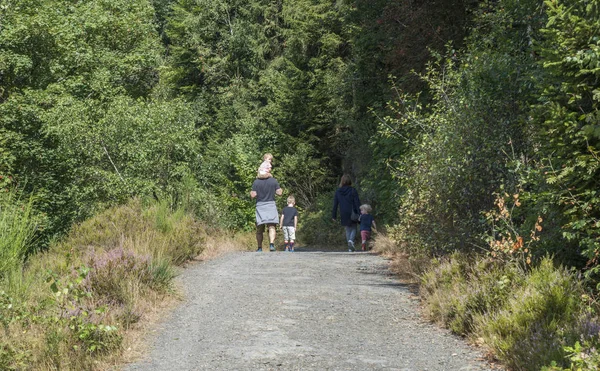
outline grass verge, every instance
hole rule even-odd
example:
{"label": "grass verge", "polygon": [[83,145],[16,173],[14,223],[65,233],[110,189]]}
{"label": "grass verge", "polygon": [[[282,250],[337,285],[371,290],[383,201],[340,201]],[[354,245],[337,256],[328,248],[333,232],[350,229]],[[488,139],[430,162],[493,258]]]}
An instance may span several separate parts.
{"label": "grass verge", "polygon": [[244,236],[226,236],[219,230],[207,228],[182,209],[171,209],[167,203],[145,203],[134,199],[129,204],[112,208],[74,227],[67,237],[51,246],[48,251],[33,255],[23,267],[3,276],[0,282],[0,323],[3,334],[0,338],[0,369],[58,370],[105,369],[116,368],[121,362],[133,359],[143,351],[142,339],[152,324],[159,320],[164,312],[177,303],[178,296],[174,281],[178,267],[197,258],[210,259],[224,252],[248,247]]}
{"label": "grass verge", "polygon": [[598,315],[599,306],[575,272],[555,265],[551,258],[544,258],[536,266],[525,270],[522,265],[499,261],[483,255],[467,256],[458,252],[440,259],[430,259],[403,248],[386,236],[377,236],[374,245],[374,250],[392,259],[392,267],[404,278],[418,279],[425,313],[431,320],[483,347],[495,358],[512,370],[597,370],[600,359],[600,321]]}

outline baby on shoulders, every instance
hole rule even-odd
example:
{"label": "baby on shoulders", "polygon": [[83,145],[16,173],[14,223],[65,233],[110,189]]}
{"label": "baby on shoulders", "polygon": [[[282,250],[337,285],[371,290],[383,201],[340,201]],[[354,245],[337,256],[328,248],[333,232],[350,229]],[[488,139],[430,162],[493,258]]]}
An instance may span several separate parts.
{"label": "baby on shoulders", "polygon": [[260,179],[264,179],[272,177],[271,171],[272,167],[273,155],[269,153],[265,153],[263,157],[263,161],[259,167],[257,173],[257,178]]}

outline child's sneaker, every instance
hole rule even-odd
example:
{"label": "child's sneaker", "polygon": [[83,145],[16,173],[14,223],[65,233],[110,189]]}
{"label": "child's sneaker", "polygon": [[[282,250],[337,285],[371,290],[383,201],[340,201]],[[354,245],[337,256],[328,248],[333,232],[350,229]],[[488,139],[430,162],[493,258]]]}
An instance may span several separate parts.
{"label": "child's sneaker", "polygon": [[366,244],[363,243],[361,246],[362,251],[366,251]]}
{"label": "child's sneaker", "polygon": [[348,251],[351,252],[355,251],[354,242],[352,240],[348,240],[348,249],[349,247]]}
{"label": "child's sneaker", "polygon": [[277,250],[275,249],[274,244],[270,244],[269,246],[269,250],[272,252]]}
{"label": "child's sneaker", "polygon": [[260,247],[255,251],[258,252],[262,252],[262,248]]}

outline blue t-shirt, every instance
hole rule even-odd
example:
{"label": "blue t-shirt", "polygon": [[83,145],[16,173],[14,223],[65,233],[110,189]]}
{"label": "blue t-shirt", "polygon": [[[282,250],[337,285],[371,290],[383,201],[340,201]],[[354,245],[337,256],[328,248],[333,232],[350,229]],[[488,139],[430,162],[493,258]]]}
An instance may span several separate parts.
{"label": "blue t-shirt", "polygon": [[371,229],[372,223],[374,219],[372,215],[370,214],[361,214],[359,219],[360,223],[360,230],[363,231],[371,231]]}
{"label": "blue t-shirt", "polygon": [[296,208],[288,206],[287,206],[282,210],[283,218],[283,222],[282,226],[287,226],[294,227],[294,217],[298,216],[298,212]]}

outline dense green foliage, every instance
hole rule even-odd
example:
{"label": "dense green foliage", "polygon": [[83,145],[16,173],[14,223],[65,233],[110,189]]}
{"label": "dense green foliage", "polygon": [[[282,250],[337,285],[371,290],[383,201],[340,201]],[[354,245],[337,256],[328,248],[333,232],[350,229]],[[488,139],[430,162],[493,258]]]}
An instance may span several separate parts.
{"label": "dense green foliage", "polygon": [[[591,278],[596,270],[598,245],[597,189],[599,184],[597,145],[596,44],[597,3],[593,2],[554,1],[543,4],[537,1],[502,1],[497,3],[484,3],[476,14],[464,50],[449,49],[438,56],[420,76],[427,85],[431,99],[400,92],[397,101],[388,105],[389,115],[380,121],[378,134],[373,141],[374,148],[402,148],[400,152],[376,153],[376,160],[391,167],[400,193],[400,221],[396,227],[398,238],[414,248],[437,254],[459,249],[463,251],[495,250],[498,242],[511,247],[509,251],[527,248],[530,259],[551,253],[564,263],[586,269]],[[498,206],[499,214],[491,217]]]}
{"label": "dense green foliage", "polygon": [[[3,3],[0,30],[0,122],[1,180],[3,187],[15,187],[37,195],[36,210],[48,216],[47,237],[68,229],[71,223],[137,194],[179,200],[177,194],[182,187],[195,188],[196,200],[217,224],[235,228],[252,226],[252,204],[245,196],[263,152],[275,154],[276,176],[289,191],[298,195],[302,207],[310,208],[320,193],[331,190],[343,169],[358,175],[369,172],[370,162],[368,143],[376,128],[369,107],[382,107],[391,95],[386,87],[389,73],[404,76],[402,86],[411,87],[416,80],[406,71],[422,70],[430,52],[425,48],[409,52],[416,44],[440,48],[450,39],[461,41],[471,3],[457,4],[447,1],[433,8],[425,4],[391,4],[387,2],[267,1],[136,0],[132,2],[21,0]],[[374,192],[391,192],[374,181]],[[390,210],[381,210],[391,220],[397,216]],[[368,198],[376,203],[377,194],[370,192]],[[398,24],[409,33],[399,33]]]}
{"label": "dense green foliage", "polygon": [[548,79],[541,85],[543,89],[538,109],[540,128],[540,142],[543,147],[546,182],[551,185],[548,196],[557,204],[565,223],[562,228],[564,238],[578,246],[593,271],[597,270],[600,247],[600,156],[600,124],[599,117],[600,99],[598,78],[600,74],[600,36],[597,29],[600,18],[600,4],[594,1],[566,1],[562,2],[547,2],[549,19],[546,27],[541,30],[544,36],[541,46],[542,62],[548,73]]}
{"label": "dense green foliage", "polygon": [[406,239],[412,244],[436,252],[450,251],[456,248],[471,249],[479,244],[480,236],[487,228],[481,213],[493,207],[495,195],[503,186],[514,191],[519,183],[518,174],[514,174],[514,163],[528,158],[530,150],[525,119],[529,114],[529,105],[535,98],[534,81],[540,73],[530,43],[532,30],[539,26],[543,20],[536,1],[509,4],[492,12],[485,8],[480,11],[475,27],[468,39],[467,50],[461,53],[451,49],[439,56],[422,77],[430,88],[431,101],[403,95],[390,108],[394,114],[381,123],[376,145],[395,145],[406,150],[397,154],[390,164],[390,157],[380,159],[394,167],[396,178],[405,191],[400,207],[402,217],[400,224]]}
{"label": "dense green foliage", "polygon": [[[31,0],[10,2],[3,5],[0,35],[0,68],[2,79],[0,114],[0,126],[3,134],[2,149],[10,154],[1,169],[3,178],[10,178],[12,183],[38,196],[38,209],[49,216],[48,233],[55,233],[68,228],[73,221],[90,215],[99,204],[119,202],[139,192],[139,181],[122,181],[116,170],[128,160],[119,146],[119,141],[128,141],[138,149],[150,146],[126,134],[141,127],[153,125],[151,120],[139,120],[139,125],[128,128],[140,110],[136,105],[146,106],[141,100],[147,98],[158,81],[158,69],[161,57],[160,44],[152,23],[154,15],[153,8],[145,1],[131,1],[68,2]],[[180,116],[181,107],[158,106],[153,114],[149,108],[144,115],[157,117]],[[155,112],[163,108],[164,114]]]}

